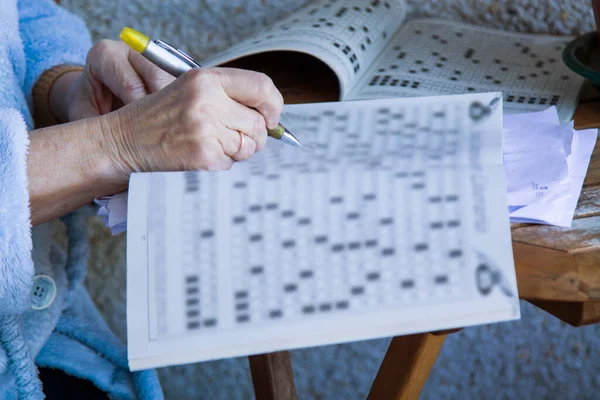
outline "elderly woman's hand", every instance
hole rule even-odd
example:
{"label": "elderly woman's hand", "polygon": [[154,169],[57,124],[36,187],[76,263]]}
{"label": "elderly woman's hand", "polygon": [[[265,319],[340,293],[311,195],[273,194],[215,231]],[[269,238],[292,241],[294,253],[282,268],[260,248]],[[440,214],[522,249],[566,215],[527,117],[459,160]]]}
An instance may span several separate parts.
{"label": "elderly woman's hand", "polygon": [[[266,75],[250,71],[226,68],[202,68],[189,71],[162,90],[130,104],[107,116],[109,122],[105,127],[102,141],[113,166],[114,179],[128,179],[129,173],[137,171],[193,170],[218,170],[230,168],[234,161],[246,160],[256,151],[263,147],[267,138],[266,127],[273,128],[278,124],[283,102],[281,94]],[[241,135],[245,135],[243,142]]]}
{"label": "elderly woman's hand", "polygon": [[32,223],[38,224],[67,213],[96,198],[126,190],[131,172],[191,170],[220,170],[230,168],[235,161],[245,160],[264,146],[267,136],[266,128],[276,128],[284,100],[271,80],[264,74],[245,70],[225,68],[202,68],[191,70],[175,80],[141,56],[114,42],[102,42],[91,50],[84,74],[68,73],[53,85],[50,94],[50,111],[61,122],[72,122],[39,129],[31,133],[28,166]]}

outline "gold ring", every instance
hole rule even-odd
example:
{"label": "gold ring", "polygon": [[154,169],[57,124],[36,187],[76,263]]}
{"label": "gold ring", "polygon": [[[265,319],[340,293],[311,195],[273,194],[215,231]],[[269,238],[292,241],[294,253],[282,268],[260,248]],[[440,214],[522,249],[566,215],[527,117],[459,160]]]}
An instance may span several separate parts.
{"label": "gold ring", "polygon": [[239,154],[240,154],[243,149],[245,142],[245,135],[241,132],[239,132],[240,134],[241,139],[239,148],[238,151],[231,157],[235,157]]}

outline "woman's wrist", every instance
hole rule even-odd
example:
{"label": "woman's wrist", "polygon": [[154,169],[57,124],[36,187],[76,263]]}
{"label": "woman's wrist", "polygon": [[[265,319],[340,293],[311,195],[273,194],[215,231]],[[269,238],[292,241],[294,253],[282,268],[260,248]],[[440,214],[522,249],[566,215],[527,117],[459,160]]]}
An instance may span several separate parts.
{"label": "woman's wrist", "polygon": [[127,189],[128,178],[115,173],[112,156],[106,149],[103,137],[107,116],[101,116],[39,129],[30,134],[30,149],[27,160],[32,222],[36,225],[66,214],[90,202],[95,198],[122,192]]}
{"label": "woman's wrist", "polygon": [[90,149],[95,155],[93,163],[94,167],[94,172],[98,179],[117,187],[126,187],[128,183],[131,171],[129,166],[125,165],[121,159],[119,153],[121,138],[123,135],[123,128],[119,119],[119,112],[117,111],[105,115],[88,119],[89,123],[86,132],[87,138],[86,142]]}

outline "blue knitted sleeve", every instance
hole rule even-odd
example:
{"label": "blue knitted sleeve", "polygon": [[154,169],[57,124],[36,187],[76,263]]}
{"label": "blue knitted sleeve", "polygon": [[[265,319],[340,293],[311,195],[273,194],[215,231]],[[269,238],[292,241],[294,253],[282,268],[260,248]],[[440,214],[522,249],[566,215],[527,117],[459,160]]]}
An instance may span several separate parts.
{"label": "blue knitted sleeve", "polygon": [[24,48],[27,65],[23,89],[31,106],[31,93],[34,85],[44,71],[57,65],[66,64],[84,64],[87,53],[91,46],[91,38],[84,21],[79,17],[58,6],[51,0],[18,0],[19,22],[19,31]]}

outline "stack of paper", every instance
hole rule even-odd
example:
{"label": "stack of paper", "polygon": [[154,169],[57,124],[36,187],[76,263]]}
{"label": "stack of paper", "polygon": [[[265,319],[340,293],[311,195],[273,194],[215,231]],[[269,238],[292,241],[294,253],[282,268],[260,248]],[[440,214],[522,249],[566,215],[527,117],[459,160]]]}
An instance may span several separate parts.
{"label": "stack of paper", "polygon": [[553,107],[541,112],[505,115],[504,119],[503,142],[504,163],[506,175],[510,221],[515,222],[541,223],[565,227],[571,226],[574,213],[597,137],[597,129],[577,131],[573,130],[573,121],[561,125],[555,107]]}
{"label": "stack of paper", "polygon": [[[561,125],[555,106],[541,112],[504,115],[503,148],[510,218],[511,222],[522,222],[547,224],[565,227],[571,226],[574,213],[597,137],[597,129],[592,129],[577,131],[573,129],[573,121]],[[100,206],[99,214],[106,226],[111,229],[113,236],[127,230],[127,191],[116,195],[103,198],[96,201]]]}

